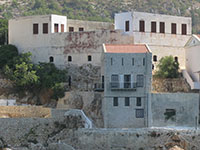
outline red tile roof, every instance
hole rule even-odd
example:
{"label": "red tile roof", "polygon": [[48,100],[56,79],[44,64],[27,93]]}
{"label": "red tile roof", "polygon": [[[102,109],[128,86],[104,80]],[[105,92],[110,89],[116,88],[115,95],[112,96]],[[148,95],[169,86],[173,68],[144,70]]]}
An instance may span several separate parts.
{"label": "red tile roof", "polygon": [[197,37],[200,38],[200,34],[196,34]]}
{"label": "red tile roof", "polygon": [[146,45],[144,44],[139,44],[125,45],[121,45],[109,44],[105,44],[105,52],[108,53],[145,53],[149,52],[149,51]]}

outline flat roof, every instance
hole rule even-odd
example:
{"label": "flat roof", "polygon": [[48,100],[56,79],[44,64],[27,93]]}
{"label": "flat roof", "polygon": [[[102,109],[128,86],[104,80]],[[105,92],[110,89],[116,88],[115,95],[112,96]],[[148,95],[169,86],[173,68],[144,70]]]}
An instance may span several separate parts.
{"label": "flat roof", "polygon": [[105,44],[105,47],[104,52],[107,53],[148,53],[150,52],[148,48],[145,44],[127,44],[129,45],[125,44]]}

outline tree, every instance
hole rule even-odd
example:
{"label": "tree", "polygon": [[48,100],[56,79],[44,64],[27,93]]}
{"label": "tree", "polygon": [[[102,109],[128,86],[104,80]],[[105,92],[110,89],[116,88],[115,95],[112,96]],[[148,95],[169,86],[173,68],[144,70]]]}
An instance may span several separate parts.
{"label": "tree", "polygon": [[158,69],[155,74],[155,76],[163,78],[178,78],[180,74],[179,71],[179,64],[178,62],[174,60],[173,56],[166,56],[162,58],[161,59],[157,67],[158,67]]}
{"label": "tree", "polygon": [[31,54],[29,53],[24,53],[26,54],[21,54],[17,56],[13,59],[13,64],[9,66],[10,65],[6,65],[4,69],[4,73],[13,81],[15,85],[18,90],[33,90],[34,87],[38,84],[39,80],[39,76],[36,75],[36,71],[34,66],[35,65],[31,63],[31,59],[30,58]]}
{"label": "tree", "polygon": [[2,69],[6,64],[10,66],[12,63],[13,65],[13,58],[17,56],[18,56],[18,51],[16,47],[12,45],[4,45],[0,46],[0,69]]}

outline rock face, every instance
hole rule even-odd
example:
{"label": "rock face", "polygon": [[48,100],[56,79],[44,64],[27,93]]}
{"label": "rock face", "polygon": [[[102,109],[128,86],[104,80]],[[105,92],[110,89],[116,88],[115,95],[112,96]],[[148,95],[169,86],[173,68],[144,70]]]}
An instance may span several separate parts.
{"label": "rock face", "polygon": [[172,79],[165,79],[157,78],[153,77],[152,88],[154,93],[155,92],[173,92],[171,93],[176,92],[190,92],[190,87],[187,83],[184,78]]}

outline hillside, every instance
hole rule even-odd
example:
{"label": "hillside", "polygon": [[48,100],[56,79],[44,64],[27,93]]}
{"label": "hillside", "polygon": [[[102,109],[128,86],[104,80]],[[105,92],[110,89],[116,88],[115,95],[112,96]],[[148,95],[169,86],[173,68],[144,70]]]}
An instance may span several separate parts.
{"label": "hillside", "polygon": [[118,12],[134,10],[139,11],[157,13],[174,15],[183,16],[191,16],[193,19],[193,33],[200,33],[200,0],[106,0],[102,1],[96,0],[2,0],[0,3],[0,14],[5,18],[11,18],[17,16],[22,16],[44,14],[50,14],[50,13],[66,15],[72,19],[92,20],[101,21],[107,21],[109,22],[113,20],[114,13]]}

